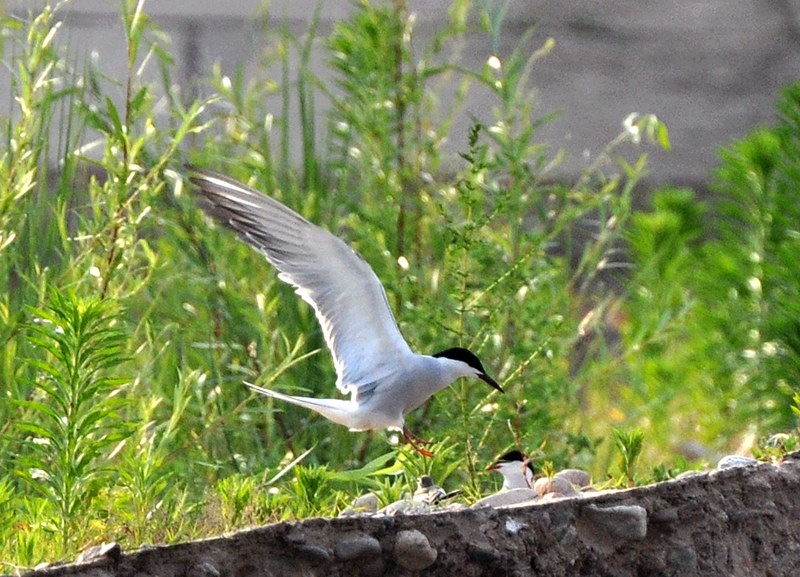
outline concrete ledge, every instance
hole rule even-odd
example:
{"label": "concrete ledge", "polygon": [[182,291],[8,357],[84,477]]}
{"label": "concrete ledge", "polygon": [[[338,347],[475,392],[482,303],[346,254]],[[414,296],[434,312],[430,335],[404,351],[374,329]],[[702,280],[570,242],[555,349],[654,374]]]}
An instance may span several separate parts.
{"label": "concrete ledge", "polygon": [[[756,575],[800,575],[800,454],[794,452],[781,463],[731,468],[630,490],[603,493],[593,497],[577,497],[522,507],[473,509],[424,515],[314,519],[293,523],[279,523],[193,543],[153,547],[126,554],[110,544],[92,562],[51,568],[28,573],[24,577],[164,577],[237,575],[262,576],[338,575],[389,576],[408,575],[408,567],[424,567],[425,576],[566,575],[637,577],[643,575],[722,575],[733,577]],[[422,544],[417,557],[409,543]]]}

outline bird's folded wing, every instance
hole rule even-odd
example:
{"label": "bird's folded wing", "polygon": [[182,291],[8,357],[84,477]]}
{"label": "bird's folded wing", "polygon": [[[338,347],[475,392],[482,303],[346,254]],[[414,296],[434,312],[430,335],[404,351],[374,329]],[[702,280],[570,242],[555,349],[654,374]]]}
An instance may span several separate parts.
{"label": "bird's folded wing", "polygon": [[344,392],[372,383],[394,370],[392,360],[411,353],[396,324],[380,281],[365,260],[341,240],[270,197],[225,176],[203,169],[189,167],[191,181],[205,200],[203,208],[222,224],[236,232],[240,238],[261,251],[280,273],[278,278],[293,285],[297,293],[314,308],[333,358],[337,374],[337,386]]}

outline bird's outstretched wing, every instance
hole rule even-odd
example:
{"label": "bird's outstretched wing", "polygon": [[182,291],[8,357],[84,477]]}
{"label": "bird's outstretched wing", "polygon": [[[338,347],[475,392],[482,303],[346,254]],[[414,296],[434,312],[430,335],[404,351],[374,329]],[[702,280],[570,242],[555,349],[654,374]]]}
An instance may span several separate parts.
{"label": "bird's outstretched wing", "polygon": [[411,353],[398,328],[389,306],[385,292],[375,273],[362,257],[341,240],[277,201],[232,179],[214,172],[194,167],[187,167],[192,182],[204,199],[203,208],[220,223],[236,232],[240,238],[262,252],[280,273],[278,278],[293,285],[300,296],[314,308],[328,346],[332,353],[337,375],[337,387],[343,392],[357,392],[360,387],[370,385],[394,370],[392,360]]}

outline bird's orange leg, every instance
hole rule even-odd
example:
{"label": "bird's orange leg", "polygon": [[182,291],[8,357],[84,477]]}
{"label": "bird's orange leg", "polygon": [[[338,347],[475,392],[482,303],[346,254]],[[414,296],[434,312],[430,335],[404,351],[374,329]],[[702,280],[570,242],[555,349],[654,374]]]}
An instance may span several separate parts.
{"label": "bird's orange leg", "polygon": [[409,430],[404,426],[403,429],[404,441],[411,445],[413,448],[423,455],[427,457],[432,457],[433,453],[419,446],[419,444],[432,444],[432,441],[423,439]]}

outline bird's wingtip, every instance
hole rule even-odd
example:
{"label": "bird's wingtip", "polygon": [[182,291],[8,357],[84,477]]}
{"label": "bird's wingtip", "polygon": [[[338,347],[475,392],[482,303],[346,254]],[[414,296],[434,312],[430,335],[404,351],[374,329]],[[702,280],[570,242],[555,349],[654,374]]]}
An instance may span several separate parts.
{"label": "bird's wingtip", "polygon": [[243,380],[243,384],[248,388],[259,393],[269,396],[273,396],[273,392],[269,390]]}

